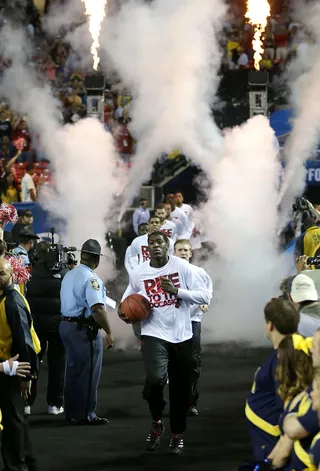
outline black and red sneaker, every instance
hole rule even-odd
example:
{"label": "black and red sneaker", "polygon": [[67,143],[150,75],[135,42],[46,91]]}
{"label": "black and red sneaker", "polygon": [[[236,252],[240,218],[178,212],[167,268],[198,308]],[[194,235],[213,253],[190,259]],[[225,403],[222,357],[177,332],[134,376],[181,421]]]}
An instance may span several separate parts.
{"label": "black and red sneaker", "polygon": [[170,447],[172,453],[178,455],[182,453],[184,448],[183,435],[181,434],[172,434],[169,447]]}
{"label": "black and red sneaker", "polygon": [[151,430],[146,440],[146,449],[149,451],[154,451],[159,447],[160,443],[160,439],[165,430],[165,427],[162,421],[157,422],[153,421]]}

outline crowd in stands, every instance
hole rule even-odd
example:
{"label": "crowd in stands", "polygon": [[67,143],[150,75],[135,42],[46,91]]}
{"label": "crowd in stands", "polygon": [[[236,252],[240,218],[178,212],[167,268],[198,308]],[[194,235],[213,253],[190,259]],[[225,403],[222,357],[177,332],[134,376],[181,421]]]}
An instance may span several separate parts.
{"label": "crowd in stands", "polygon": [[[297,44],[303,40],[308,42],[312,40],[301,24],[293,20],[286,5],[282,5],[278,11],[269,18],[266,30],[263,35],[264,45],[264,51],[263,58],[260,64],[261,70],[269,70],[278,65],[283,64],[292,59],[296,53]],[[254,27],[247,22],[244,15],[243,3],[239,5],[232,5],[232,15],[229,20],[224,26],[224,44],[225,52],[223,64],[226,69],[233,70],[254,68],[254,53],[252,45],[254,34]],[[235,10],[239,10],[239,15],[235,14]]]}

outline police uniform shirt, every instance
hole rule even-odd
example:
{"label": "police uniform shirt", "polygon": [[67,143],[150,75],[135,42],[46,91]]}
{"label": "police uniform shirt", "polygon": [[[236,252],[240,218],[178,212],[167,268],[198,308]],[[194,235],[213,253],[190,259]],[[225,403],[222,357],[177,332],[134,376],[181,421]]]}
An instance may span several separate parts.
{"label": "police uniform shirt", "polygon": [[275,350],[261,367],[256,371],[252,388],[248,396],[245,411],[246,416],[249,421],[250,422],[259,429],[274,437],[280,437],[280,429],[278,425],[279,418],[283,410],[284,405],[283,402],[277,393],[277,383],[275,378],[275,374],[277,366],[277,350]]}
{"label": "police uniform shirt", "polygon": [[102,304],[106,308],[106,294],[104,285],[101,279],[88,267],[82,264],[67,273],[62,282],[60,295],[61,297],[61,312],[64,317],[78,317],[82,315],[84,307],[86,319],[92,315],[91,307],[97,304]]}
{"label": "police uniform shirt", "polygon": [[[139,265],[145,262],[150,260],[150,256],[148,246],[148,234],[145,234],[134,239],[131,245],[131,251],[130,264],[133,269]],[[174,250],[174,245],[173,241],[169,238],[170,244],[169,255],[173,254]]]}
{"label": "police uniform shirt", "polygon": [[13,251],[14,255],[20,256],[22,258],[24,266],[25,267],[31,264],[29,258],[28,253],[26,250],[26,249],[19,245],[19,246],[14,249]]}
{"label": "police uniform shirt", "polygon": [[[209,291],[212,292],[213,290],[212,280],[211,279],[207,272],[202,268],[194,265],[192,265],[194,269],[198,272],[203,281],[204,284]],[[190,316],[191,314],[191,320],[194,322],[201,322],[203,313],[199,305],[192,305],[191,307],[191,311]]]}
{"label": "police uniform shirt", "polygon": [[309,434],[306,438],[299,440],[295,440],[291,460],[292,468],[296,471],[303,471],[307,468],[312,467],[311,458],[309,454],[311,444],[315,436],[319,431],[319,421],[317,412],[312,409],[311,393],[312,387],[310,386],[307,390],[300,403],[298,411],[298,420],[302,426]]}
{"label": "police uniform shirt", "polygon": [[[151,313],[147,319],[141,322],[141,335],[149,336],[164,340],[173,343],[179,343],[191,339],[193,334],[190,316],[190,308],[191,304],[209,304],[211,299],[212,293],[205,286],[202,279],[195,267],[184,260],[174,256],[170,256],[168,262],[165,266],[158,268],[151,267],[150,262],[146,262],[133,271],[130,277],[130,283],[126,291],[123,296],[122,300],[128,296],[135,293],[141,294],[149,301],[151,308]],[[178,294],[174,295],[162,291],[160,284],[162,277],[167,277],[178,290]]]}

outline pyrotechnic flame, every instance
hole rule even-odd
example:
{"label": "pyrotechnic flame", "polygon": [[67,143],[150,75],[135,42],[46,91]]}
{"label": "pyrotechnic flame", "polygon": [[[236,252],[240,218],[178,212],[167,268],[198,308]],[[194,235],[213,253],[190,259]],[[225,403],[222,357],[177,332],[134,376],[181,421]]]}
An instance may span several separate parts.
{"label": "pyrotechnic flame", "polygon": [[85,4],[86,9],[86,13],[89,18],[89,28],[92,38],[93,42],[91,48],[91,52],[93,56],[93,66],[94,70],[97,70],[100,60],[98,52],[99,46],[100,46],[99,39],[101,28],[101,24],[105,15],[105,7],[107,3],[107,0],[82,0]]}
{"label": "pyrotechnic flame", "polygon": [[270,6],[268,0],[247,0],[247,11],[245,16],[249,21],[249,23],[253,25],[255,30],[254,34],[254,38],[252,43],[254,51],[254,61],[256,70],[260,70],[260,63],[262,59],[262,55],[264,52],[262,37],[267,25],[268,19],[271,13]]}

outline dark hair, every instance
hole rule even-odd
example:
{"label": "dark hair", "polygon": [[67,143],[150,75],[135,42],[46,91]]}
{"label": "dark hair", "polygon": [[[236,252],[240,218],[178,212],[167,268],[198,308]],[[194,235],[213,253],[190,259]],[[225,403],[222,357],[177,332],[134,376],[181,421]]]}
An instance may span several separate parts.
{"label": "dark hair", "polygon": [[160,231],[155,231],[151,233],[148,236],[148,243],[150,238],[150,237],[155,235],[159,236],[163,236],[162,237],[167,244],[169,243],[169,237],[168,239],[167,235]]}
{"label": "dark hair", "polygon": [[278,298],[274,298],[268,302],[264,309],[264,313],[266,322],[271,322],[280,334],[284,335],[288,335],[296,333],[300,319],[300,315],[295,306],[291,301],[284,299]]}
{"label": "dark hair", "polygon": [[28,163],[26,166],[26,170],[27,172],[34,169],[35,167],[33,163]]}
{"label": "dark hair", "polygon": [[81,251],[81,258],[80,262],[94,263],[98,263],[100,259],[100,256],[97,254],[93,254],[86,252]]}
{"label": "dark hair", "polygon": [[33,237],[22,235],[20,235],[19,238],[19,243],[25,244],[29,242],[29,241],[33,239]]}
{"label": "dark hair", "polygon": [[147,225],[148,227],[149,223],[147,222],[142,222],[144,223],[140,223],[138,226],[138,229],[140,229],[140,227]]}
{"label": "dark hair", "polygon": [[292,334],[284,338],[280,343],[278,347],[278,363],[276,371],[276,378],[278,382],[278,393],[283,401],[290,397],[294,397],[306,389],[311,384],[313,377],[313,373],[312,356],[307,354],[300,350],[295,349],[293,343]]}
{"label": "dark hair", "polygon": [[149,223],[151,220],[152,219],[159,219],[160,220],[159,216],[158,216],[154,214],[152,214],[149,219]]}
{"label": "dark hair", "polygon": [[314,218],[312,217],[307,217],[304,221],[303,223],[305,231],[314,226],[316,226],[316,223]]}
{"label": "dark hair", "polygon": [[7,249],[7,243],[3,240],[0,239],[0,256],[2,256],[6,253]]}
{"label": "dark hair", "polygon": [[42,241],[38,243],[36,248],[36,252],[39,259],[44,259],[47,253],[48,253],[48,248],[49,250],[50,246],[49,242],[45,241]]}
{"label": "dark hair", "polygon": [[166,209],[165,206],[165,204],[161,203],[157,205],[155,209],[157,210],[160,209]]}

